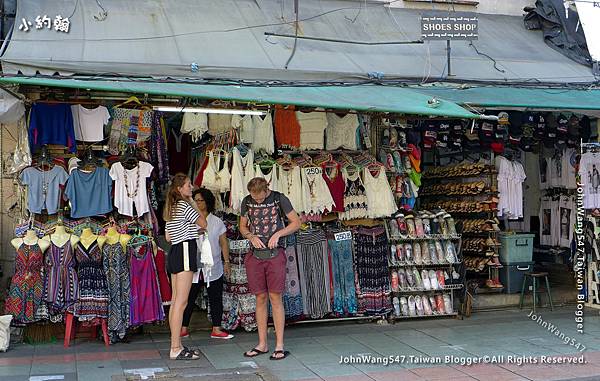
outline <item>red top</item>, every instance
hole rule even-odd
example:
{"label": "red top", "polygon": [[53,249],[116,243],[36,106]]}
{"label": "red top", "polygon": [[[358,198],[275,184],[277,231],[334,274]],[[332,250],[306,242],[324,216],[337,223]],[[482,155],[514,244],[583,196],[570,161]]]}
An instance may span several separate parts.
{"label": "red top", "polygon": [[322,163],[322,175],[329,189],[335,204],[333,212],[345,212],[344,205],[345,181],[344,181],[341,170],[341,165],[338,163],[336,167],[336,175],[332,180],[327,173],[326,163]]}
{"label": "red top", "polygon": [[294,106],[283,107],[279,105],[275,107],[274,120],[275,136],[278,147],[284,146],[293,147],[300,147],[300,126],[297,120]]}

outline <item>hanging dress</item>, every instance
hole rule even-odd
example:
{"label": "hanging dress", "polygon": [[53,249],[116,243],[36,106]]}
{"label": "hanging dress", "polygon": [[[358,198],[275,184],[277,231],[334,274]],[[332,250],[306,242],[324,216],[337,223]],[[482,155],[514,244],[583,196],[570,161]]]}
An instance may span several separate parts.
{"label": "hanging dress", "polygon": [[74,251],[71,242],[70,237],[63,245],[59,247],[52,242],[50,247],[45,256],[44,299],[50,314],[61,314],[68,310],[72,312],[72,307],[77,301],[79,297],[78,281]]}
{"label": "hanging dress", "polygon": [[254,129],[253,139],[252,146],[255,151],[263,150],[269,154],[274,154],[274,138],[272,118],[270,113],[267,113],[264,119],[257,115],[253,115],[252,118]]}
{"label": "hanging dress", "polygon": [[232,155],[231,184],[230,200],[229,205],[234,214],[240,214],[241,203],[245,196],[249,194],[247,187],[248,182],[254,177],[254,168],[253,164],[254,156],[253,152],[249,149],[245,157],[242,157],[238,148],[235,146],[232,150]]}
{"label": "hanging dress", "polygon": [[120,240],[113,244],[105,243],[102,248],[103,260],[103,266],[107,280],[109,296],[110,296],[108,308],[108,329],[112,342],[125,338],[126,331],[129,326],[130,300],[131,288],[129,266],[127,256]]}
{"label": "hanging dress", "polygon": [[79,298],[74,307],[74,314],[81,321],[86,321],[93,320],[97,318],[108,318],[108,306],[109,296],[107,283],[102,261],[102,253],[96,240],[87,249],[80,241],[76,247],[75,254],[77,262],[77,274],[79,282]]}
{"label": "hanging dress", "polygon": [[300,277],[300,287],[302,291],[302,301],[305,315],[314,319],[318,319],[323,317],[332,311],[331,306],[331,296],[330,287],[331,283],[327,241],[324,231],[320,230],[311,230],[304,232],[298,233],[297,240],[297,254],[298,266]]}
{"label": "hanging dress", "polygon": [[322,169],[319,167],[308,167],[302,168],[301,177],[302,175],[303,211],[306,213],[322,214],[326,211],[331,211],[334,209],[335,205],[334,201],[322,175]]}
{"label": "hanging dress", "polygon": [[344,212],[339,214],[339,218],[342,220],[346,220],[367,218],[368,214],[368,201],[364,185],[360,177],[360,172],[357,171],[351,175],[348,172],[346,168],[342,168],[342,173],[346,183],[344,194]]}
{"label": "hanging dress", "polygon": [[271,171],[267,173],[263,172],[259,164],[255,164],[255,177],[261,177],[266,180],[268,184],[268,188],[273,191],[279,191],[279,187],[278,170],[279,165],[276,162],[272,167]]}
{"label": "hanging dress", "polygon": [[279,191],[288,197],[295,211],[299,213],[304,212],[302,200],[302,193],[301,170],[299,166],[295,166],[286,171],[283,167],[280,167],[279,174]]}
{"label": "hanging dress", "polygon": [[364,185],[368,201],[368,217],[375,218],[388,217],[395,213],[398,209],[393,195],[384,169],[381,166],[378,173],[375,177],[372,175],[368,167],[364,169]]}
{"label": "hanging dress", "polygon": [[230,184],[231,176],[228,165],[229,159],[229,154],[226,152],[223,165],[220,169],[217,160],[220,162],[220,157],[218,154],[215,158],[213,151],[209,151],[208,163],[203,174],[202,187],[210,190],[215,193],[223,193],[230,190]]}
{"label": "hanging dress", "polygon": [[136,326],[157,321],[162,321],[164,318],[164,314],[157,276],[157,273],[154,265],[152,243],[148,241],[138,244],[134,242],[135,237],[127,244],[127,251],[130,261],[131,292],[130,309],[130,322],[131,326]]}
{"label": "hanging dress", "polygon": [[234,330],[240,326],[245,330],[249,332],[257,329],[256,316],[255,317],[256,305],[256,297],[249,290],[247,279],[246,269],[244,265],[245,257],[250,252],[248,240],[229,240],[230,253],[231,273],[229,278],[225,280],[223,296],[223,314],[222,325],[224,329],[229,331]]}
{"label": "hanging dress", "polygon": [[340,163],[335,166],[335,177],[331,178],[327,170],[328,169],[324,163],[322,166],[322,175],[325,182],[335,203],[334,212],[344,212],[344,202],[345,182],[342,175]]}
{"label": "hanging dress", "polygon": [[172,291],[168,276],[166,270],[166,259],[165,252],[160,248],[158,248],[155,256],[154,257],[155,266],[157,271],[160,292],[162,300],[163,305],[170,305],[172,298]]}
{"label": "hanging dress", "polygon": [[41,248],[37,243],[33,245],[28,245],[23,242],[16,251],[15,266],[15,273],[12,278],[8,295],[5,301],[5,313],[13,316],[15,322],[24,323],[30,323],[35,321],[35,315],[41,303],[43,294],[43,282],[41,274],[43,263],[43,254]]}

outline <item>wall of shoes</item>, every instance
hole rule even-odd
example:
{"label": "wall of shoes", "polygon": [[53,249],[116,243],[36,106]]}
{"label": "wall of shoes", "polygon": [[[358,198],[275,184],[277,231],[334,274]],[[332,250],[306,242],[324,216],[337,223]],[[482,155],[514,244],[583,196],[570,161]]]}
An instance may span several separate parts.
{"label": "wall of shoes", "polygon": [[[500,292],[504,288],[499,279],[499,270],[502,266],[498,260],[500,243],[496,234],[500,231],[497,217],[498,201],[497,173],[495,166],[482,162],[477,162],[438,167],[433,167],[424,172],[423,185],[420,194],[422,198],[422,207],[426,209],[441,208],[451,213],[457,217],[457,223],[462,229],[462,253],[467,273],[467,278],[477,283],[476,289],[487,292]],[[480,289],[479,285],[485,285],[484,289]]]}

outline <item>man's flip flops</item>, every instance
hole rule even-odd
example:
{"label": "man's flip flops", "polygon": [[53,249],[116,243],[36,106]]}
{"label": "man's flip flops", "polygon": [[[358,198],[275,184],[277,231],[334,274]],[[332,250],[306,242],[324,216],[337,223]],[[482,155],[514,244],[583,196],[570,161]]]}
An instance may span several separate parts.
{"label": "man's flip flops", "polygon": [[[275,350],[269,359],[275,361],[285,359],[290,353],[289,351],[279,350]],[[281,356],[276,356],[278,355],[283,355]]]}
{"label": "man's flip flops", "polygon": [[[268,353],[268,351],[262,351],[256,348],[254,348],[249,351],[243,353],[244,357],[248,357],[249,358],[258,356],[264,354]],[[253,352],[256,354],[248,354],[248,352],[252,353]]]}

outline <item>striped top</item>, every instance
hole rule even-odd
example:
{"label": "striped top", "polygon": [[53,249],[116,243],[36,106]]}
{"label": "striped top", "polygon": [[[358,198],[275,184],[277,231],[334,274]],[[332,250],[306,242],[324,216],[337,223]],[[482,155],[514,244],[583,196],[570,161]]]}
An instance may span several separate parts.
{"label": "striped top", "polygon": [[199,238],[198,227],[195,223],[199,217],[199,213],[186,201],[181,200],[177,202],[172,219],[166,222],[166,232],[168,232],[171,238],[171,244],[174,245],[186,241]]}

